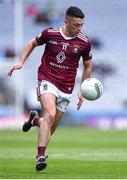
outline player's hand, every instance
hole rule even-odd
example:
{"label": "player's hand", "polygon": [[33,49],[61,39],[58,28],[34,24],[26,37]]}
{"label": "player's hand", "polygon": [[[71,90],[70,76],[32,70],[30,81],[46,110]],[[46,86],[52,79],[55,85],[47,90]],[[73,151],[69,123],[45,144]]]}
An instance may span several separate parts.
{"label": "player's hand", "polygon": [[11,76],[14,70],[21,69],[22,68],[22,64],[21,63],[17,63],[13,65],[8,71],[8,76]]}
{"label": "player's hand", "polygon": [[77,104],[77,110],[79,110],[82,104],[84,99],[83,96],[82,97],[80,90],[78,93],[78,98],[79,100]]}

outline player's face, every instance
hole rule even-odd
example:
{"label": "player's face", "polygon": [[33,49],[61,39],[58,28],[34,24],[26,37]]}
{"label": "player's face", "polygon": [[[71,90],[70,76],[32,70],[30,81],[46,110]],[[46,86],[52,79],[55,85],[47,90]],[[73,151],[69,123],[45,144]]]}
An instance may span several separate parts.
{"label": "player's face", "polygon": [[83,19],[79,18],[68,18],[70,19],[66,19],[65,22],[66,27],[70,36],[77,36],[81,30],[82,27],[84,23]]}

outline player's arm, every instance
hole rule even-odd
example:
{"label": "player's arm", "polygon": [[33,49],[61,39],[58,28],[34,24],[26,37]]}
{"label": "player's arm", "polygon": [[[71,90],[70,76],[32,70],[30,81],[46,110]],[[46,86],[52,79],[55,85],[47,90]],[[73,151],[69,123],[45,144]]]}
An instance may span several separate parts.
{"label": "player's arm", "polygon": [[21,69],[23,65],[29,56],[32,52],[35,47],[38,46],[36,39],[35,37],[33,40],[32,38],[32,40],[28,42],[21,55],[19,59],[18,63],[15,64],[11,67],[10,68],[8,71],[8,75],[11,76],[14,70]]}
{"label": "player's arm", "polygon": [[83,67],[84,65],[83,72],[81,82],[81,83],[86,79],[90,77],[92,69],[92,60],[90,59],[91,60],[83,61]]}
{"label": "player's arm", "polygon": [[[90,77],[92,69],[92,60],[90,59],[86,61],[84,59],[83,63],[83,67],[84,65],[82,76],[81,83],[86,79]],[[78,93],[78,98],[79,100],[77,104],[77,110],[79,110],[82,104],[83,100],[83,95],[82,97],[80,90]]]}

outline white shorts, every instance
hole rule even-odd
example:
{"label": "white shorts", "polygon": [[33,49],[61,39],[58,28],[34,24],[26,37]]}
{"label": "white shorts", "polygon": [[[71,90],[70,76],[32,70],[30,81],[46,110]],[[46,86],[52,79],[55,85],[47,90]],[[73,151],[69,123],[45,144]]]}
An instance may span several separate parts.
{"label": "white shorts", "polygon": [[65,112],[68,105],[70,101],[72,94],[68,94],[61,91],[55,86],[51,83],[45,80],[41,80],[43,81],[38,81],[37,94],[38,99],[39,101],[39,97],[43,94],[47,93],[51,93],[55,95],[57,97],[56,100],[56,106],[59,111],[64,112]]}

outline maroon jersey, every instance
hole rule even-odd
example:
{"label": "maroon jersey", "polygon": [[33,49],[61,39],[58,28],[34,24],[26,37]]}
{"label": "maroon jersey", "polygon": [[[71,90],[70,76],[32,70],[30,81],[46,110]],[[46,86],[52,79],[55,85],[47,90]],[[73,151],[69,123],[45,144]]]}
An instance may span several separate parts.
{"label": "maroon jersey", "polygon": [[62,32],[62,28],[57,29],[49,28],[44,30],[41,34],[36,37],[36,40],[39,46],[40,45],[46,44],[44,53],[41,60],[41,64],[38,69],[38,80],[46,80],[50,82],[55,85],[58,89],[66,93],[72,93],[73,88],[74,88],[76,73],[77,73],[77,69],[79,65],[79,60],[82,55],[83,60],[85,61],[91,59],[91,53],[90,55],[91,46],[87,37],[81,32],[75,37],[66,37]]}

